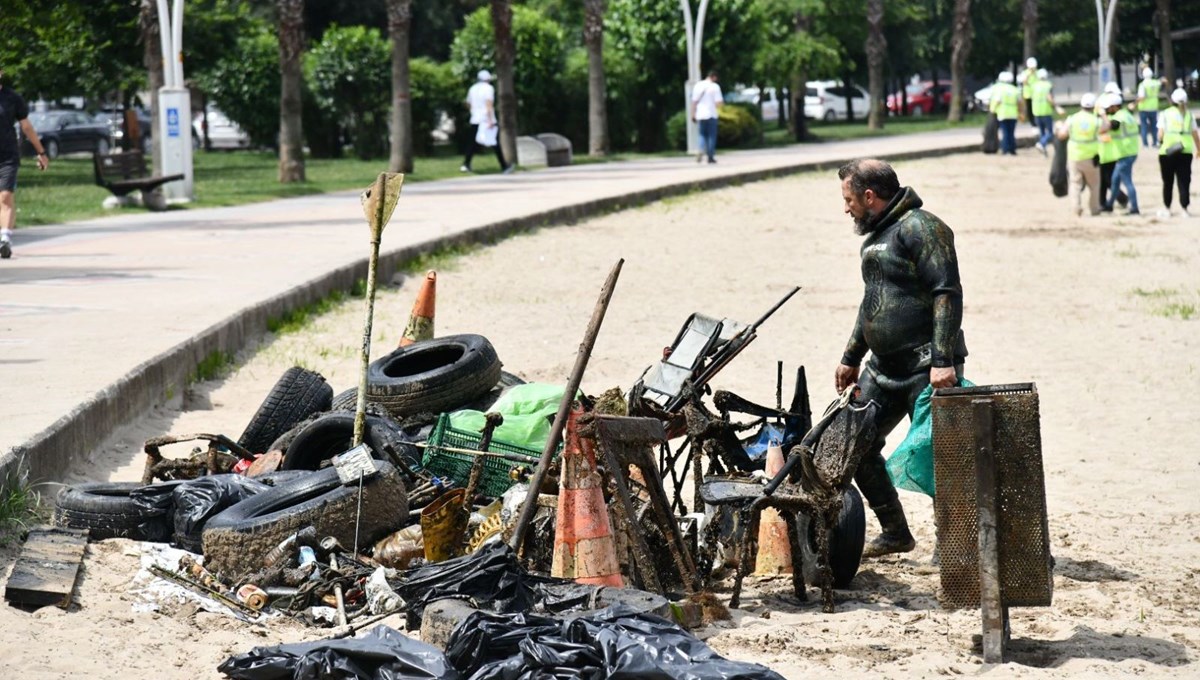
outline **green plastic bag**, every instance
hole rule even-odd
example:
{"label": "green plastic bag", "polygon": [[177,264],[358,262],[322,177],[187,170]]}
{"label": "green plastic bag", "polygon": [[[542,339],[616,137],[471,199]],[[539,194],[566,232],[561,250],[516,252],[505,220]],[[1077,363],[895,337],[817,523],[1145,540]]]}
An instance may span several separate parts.
{"label": "green plastic bag", "polygon": [[[540,451],[548,439],[551,421],[557,412],[563,396],[565,386],[539,383],[527,383],[509,388],[489,410],[500,413],[504,419],[503,424],[496,429],[493,436],[496,440]],[[485,413],[473,410],[461,410],[450,413],[450,426],[456,429],[471,432],[481,432],[485,423]]]}
{"label": "green plastic bag", "polygon": [[[910,428],[905,438],[886,461],[887,470],[895,488],[926,494],[932,498],[935,494],[935,483],[933,457],[931,409],[931,397],[933,389],[931,385],[923,390],[915,401],[912,413]],[[974,386],[969,380],[961,379],[959,383],[960,388]]]}

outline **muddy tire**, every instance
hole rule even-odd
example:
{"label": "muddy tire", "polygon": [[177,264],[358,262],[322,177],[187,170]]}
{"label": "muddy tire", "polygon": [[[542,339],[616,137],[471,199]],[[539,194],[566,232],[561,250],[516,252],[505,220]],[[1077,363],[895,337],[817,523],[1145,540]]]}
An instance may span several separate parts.
{"label": "muddy tire", "polygon": [[[331,412],[323,415],[305,425],[288,444],[281,466],[282,470],[302,470],[317,471],[329,459],[350,449],[353,436],[355,414],[351,412]],[[367,414],[365,424],[363,441],[371,450],[373,457],[379,460],[391,460],[384,447],[390,446],[397,451],[401,441],[399,426],[389,418]]]}
{"label": "muddy tire", "polygon": [[[209,520],[203,533],[205,565],[232,580],[261,568],[264,556],[287,537],[306,526],[314,526],[319,537],[332,536],[349,549],[355,544],[355,523],[358,507],[358,486],[342,486],[335,470],[330,468],[260,493],[227,509]],[[364,482],[359,546],[367,546],[399,528],[408,520],[408,503],[406,491],[399,472],[389,462],[375,461],[378,473]]]}
{"label": "muddy tire", "polygon": [[65,488],[58,495],[52,521],[55,526],[88,530],[91,539],[123,538],[159,542],[165,542],[171,534],[170,514],[157,510],[148,510],[134,503],[129,494],[141,485],[134,483],[88,483]]}
{"label": "muddy tire", "polygon": [[368,369],[368,400],[382,404],[398,421],[409,415],[426,412],[438,413],[456,409],[484,395],[497,385],[501,377],[501,363],[491,343],[480,335],[455,335],[420,342],[396,350],[372,363]]}
{"label": "muddy tire", "polygon": [[[862,498],[856,487],[850,485],[844,493],[843,504],[837,523],[830,533],[830,558],[834,587],[838,589],[848,589],[859,568],[865,541],[865,512]],[[799,515],[797,529],[805,539],[800,543],[804,559],[804,580],[810,585],[816,585],[818,581],[816,564],[817,546],[815,529],[806,515]]]}
{"label": "muddy tire", "polygon": [[329,410],[332,402],[333,391],[320,374],[295,366],[287,369],[271,390],[238,440],[239,444],[253,453],[265,453],[276,439],[295,425],[313,414]]}

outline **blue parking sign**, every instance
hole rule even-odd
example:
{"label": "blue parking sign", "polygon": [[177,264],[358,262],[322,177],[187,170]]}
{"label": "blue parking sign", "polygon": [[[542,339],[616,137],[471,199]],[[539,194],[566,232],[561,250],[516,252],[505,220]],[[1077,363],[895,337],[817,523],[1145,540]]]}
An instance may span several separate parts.
{"label": "blue parking sign", "polygon": [[180,137],[179,112],[178,108],[167,108],[166,114],[167,116],[168,137]]}

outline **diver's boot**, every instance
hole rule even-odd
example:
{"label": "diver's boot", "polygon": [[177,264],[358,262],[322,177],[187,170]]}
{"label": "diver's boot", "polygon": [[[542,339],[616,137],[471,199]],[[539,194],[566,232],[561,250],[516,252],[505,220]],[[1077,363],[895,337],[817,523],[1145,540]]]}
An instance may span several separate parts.
{"label": "diver's boot", "polygon": [[913,550],[916,544],[907,524],[904,512],[898,499],[888,504],[873,508],[880,522],[882,533],[864,548],[862,558],[872,558],[890,554],[908,552]]}

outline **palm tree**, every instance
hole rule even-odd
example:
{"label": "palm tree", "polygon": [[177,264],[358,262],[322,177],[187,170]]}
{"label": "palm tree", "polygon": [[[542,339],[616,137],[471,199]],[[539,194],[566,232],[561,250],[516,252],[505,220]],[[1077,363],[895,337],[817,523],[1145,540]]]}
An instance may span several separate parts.
{"label": "palm tree", "polygon": [[[157,130],[159,119],[158,93],[164,84],[163,62],[160,44],[159,21],[155,0],[141,0],[139,11],[139,26],[143,48],[143,63],[147,71],[150,94],[151,124],[153,130]],[[155,175],[162,175],[160,136],[151,130],[141,130],[142,135],[150,134],[153,143],[151,164]]]}
{"label": "palm tree", "polygon": [[970,14],[971,0],[955,0],[951,44],[952,50],[951,59],[952,97],[948,114],[947,120],[953,122],[961,121],[964,101],[965,75],[965,66],[971,49],[973,36],[973,26]]}
{"label": "palm tree", "polygon": [[1038,13],[1038,0],[1022,0],[1024,36],[1024,59],[1036,56]]}
{"label": "palm tree", "polygon": [[281,85],[280,100],[280,122],[279,181],[285,183],[305,181],[305,164],[303,156],[303,139],[301,105],[302,76],[301,63],[304,46],[304,0],[277,0],[280,58]]}
{"label": "palm tree", "polygon": [[1168,96],[1175,86],[1175,66],[1173,52],[1173,45],[1170,33],[1170,14],[1171,4],[1170,0],[1157,0],[1158,30],[1160,34],[1163,66],[1160,76],[1167,79]]}
{"label": "palm tree", "polygon": [[[808,71],[805,63],[801,61],[791,76],[790,91],[790,103],[792,131],[796,141],[806,141],[808,137],[807,120],[804,111],[807,88],[806,84]],[[792,21],[794,33],[797,42],[805,42],[813,19],[802,9],[796,12]]]}
{"label": "palm tree", "polygon": [[388,30],[392,45],[392,77],[391,82],[392,96],[391,119],[391,139],[389,163],[389,171],[409,173],[413,171],[413,136],[410,91],[409,52],[412,0],[387,0]]}
{"label": "palm tree", "polygon": [[515,47],[512,34],[512,25],[513,17],[511,0],[491,0],[491,11],[495,43],[497,87],[497,101],[499,129],[499,140],[506,162],[513,166],[517,163],[516,144],[517,128],[518,124],[514,74]]}
{"label": "palm tree", "polygon": [[885,115],[883,98],[884,94],[883,69],[887,44],[883,31],[884,7],[883,0],[868,0],[866,4],[868,31],[865,48],[867,54],[870,107],[868,119],[868,129],[883,129]]}
{"label": "palm tree", "polygon": [[584,38],[588,54],[589,70],[588,82],[589,94],[589,154],[593,156],[602,156],[607,154],[609,144],[608,140],[605,77],[603,57],[603,21],[607,0],[584,0],[585,13]]}

